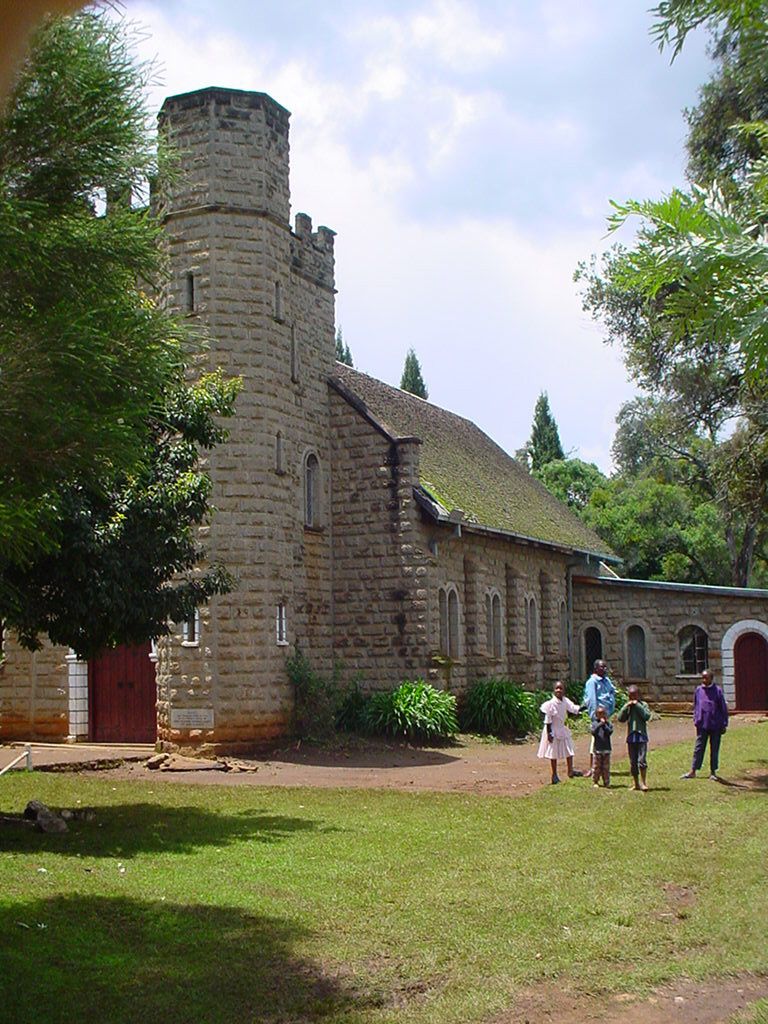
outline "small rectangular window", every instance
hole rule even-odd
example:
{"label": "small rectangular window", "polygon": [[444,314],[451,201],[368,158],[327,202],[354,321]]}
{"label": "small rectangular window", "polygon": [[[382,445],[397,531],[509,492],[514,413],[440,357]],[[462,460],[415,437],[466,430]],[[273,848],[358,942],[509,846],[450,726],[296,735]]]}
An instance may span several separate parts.
{"label": "small rectangular window", "polygon": [[185,276],[185,308],[187,312],[194,312],[196,307],[195,302],[195,283],[194,274],[191,272],[187,272]]}
{"label": "small rectangular window", "polygon": [[278,603],[276,610],[276,642],[280,645],[287,645],[288,641],[287,636],[287,626],[286,605],[283,603]]}
{"label": "small rectangular window", "polygon": [[196,609],[193,617],[183,623],[182,632],[182,646],[199,646],[200,626],[199,611]]}

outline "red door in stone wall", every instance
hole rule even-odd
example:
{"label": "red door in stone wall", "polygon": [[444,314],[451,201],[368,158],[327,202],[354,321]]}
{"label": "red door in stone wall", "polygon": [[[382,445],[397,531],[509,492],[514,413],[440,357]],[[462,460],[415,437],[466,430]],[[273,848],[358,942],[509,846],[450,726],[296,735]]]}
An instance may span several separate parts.
{"label": "red door in stone wall", "polygon": [[734,652],[735,666],[735,689],[737,710],[768,710],[768,641],[758,633],[751,632],[740,635],[736,643]]}
{"label": "red door in stone wall", "polygon": [[150,657],[151,644],[147,643],[137,646],[124,646],[104,651],[88,663],[89,677],[89,708],[90,738],[96,742],[131,743],[154,743],[156,739],[156,689],[155,666]]}

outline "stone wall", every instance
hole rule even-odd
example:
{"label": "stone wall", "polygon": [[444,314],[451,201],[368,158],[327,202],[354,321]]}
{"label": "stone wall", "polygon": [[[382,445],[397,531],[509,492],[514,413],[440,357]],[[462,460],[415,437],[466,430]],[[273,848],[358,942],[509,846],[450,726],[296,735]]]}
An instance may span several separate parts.
{"label": "stone wall", "polygon": [[419,513],[413,498],[413,487],[418,478],[418,444],[415,440],[396,442],[367,419],[336,390],[331,390],[333,449],[332,457],[333,567],[333,618],[334,656],[349,677],[358,675],[368,689],[385,689],[396,685],[404,678],[423,677],[429,668],[425,640],[427,629],[427,558],[418,534]]}
{"label": "stone wall", "polygon": [[[520,683],[528,689],[548,688],[557,678],[568,678],[567,631],[561,630],[560,604],[566,602],[566,556],[549,550],[462,528],[460,535],[455,528],[424,523],[419,527],[424,548],[434,552],[430,558],[428,622],[430,650],[436,652],[440,645],[438,592],[440,587],[455,586],[460,598],[461,636],[459,655],[451,668],[451,686],[460,691],[477,678],[501,676]],[[494,657],[492,640],[489,636],[485,597],[494,593],[500,596],[502,613],[502,658]],[[526,621],[525,600],[535,599],[538,643],[534,652],[529,649]]]}
{"label": "stone wall", "polygon": [[[687,625],[701,627],[707,633],[709,666],[723,684],[729,702],[733,705],[734,696],[732,644],[729,662],[727,637],[738,623],[753,623],[753,630],[768,634],[768,592],[674,584],[661,584],[579,577],[574,579],[574,671],[577,678],[585,677],[591,669],[584,660],[584,633],[591,626],[599,627],[603,641],[603,657],[608,663],[611,676],[626,686],[631,681],[638,684],[644,697],[655,702],[689,707],[699,676],[684,674],[680,668],[679,633]],[[646,678],[631,679],[628,669],[627,629],[634,625],[641,626],[645,635]]]}
{"label": "stone wall", "polygon": [[65,740],[69,733],[69,710],[67,649],[45,644],[40,651],[30,652],[22,649],[10,635],[6,635],[4,646],[5,657],[0,667],[0,739],[4,742],[21,739],[31,739],[52,741]]}

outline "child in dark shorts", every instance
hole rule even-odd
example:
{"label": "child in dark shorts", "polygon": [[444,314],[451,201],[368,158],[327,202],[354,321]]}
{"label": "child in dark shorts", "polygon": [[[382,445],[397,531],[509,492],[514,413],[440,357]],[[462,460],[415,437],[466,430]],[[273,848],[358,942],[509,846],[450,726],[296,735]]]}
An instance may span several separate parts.
{"label": "child in dark shorts", "polygon": [[629,699],[619,713],[617,720],[628,723],[627,744],[630,763],[630,769],[633,780],[632,790],[647,792],[648,788],[646,783],[647,763],[647,748],[648,742],[647,723],[651,716],[651,712],[647,704],[639,699],[639,688],[635,685],[631,685],[627,691]]}
{"label": "child in dark shorts", "polygon": [[596,718],[590,729],[594,739],[592,776],[594,788],[598,787],[600,778],[602,778],[604,787],[610,787],[611,736],[614,728],[608,719],[607,710],[600,705],[596,711]]}

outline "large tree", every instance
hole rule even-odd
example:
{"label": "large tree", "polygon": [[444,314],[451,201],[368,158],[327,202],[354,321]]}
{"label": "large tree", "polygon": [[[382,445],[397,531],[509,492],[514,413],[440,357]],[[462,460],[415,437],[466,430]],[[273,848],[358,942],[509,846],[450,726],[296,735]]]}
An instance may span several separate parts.
{"label": "large tree", "polygon": [[400,384],[400,388],[423,399],[428,399],[428,391],[423,378],[419,361],[413,348],[408,351],[405,362]]}
{"label": "large tree", "polygon": [[768,387],[765,381],[745,376],[742,352],[729,338],[693,333],[683,340],[671,329],[665,308],[666,296],[647,297],[640,289],[628,287],[625,275],[626,252],[618,248],[605,256],[602,263],[580,268],[577,276],[584,284],[584,308],[603,323],[609,341],[621,344],[630,375],[647,396],[622,409],[614,452],[621,469],[643,475],[653,475],[661,483],[674,483],[689,489],[693,506],[707,501],[716,506],[730,560],[730,583],[748,586],[756,553],[761,551],[765,538],[768,503]]}
{"label": "large tree", "polygon": [[551,411],[547,393],[542,391],[536,401],[533,418],[531,436],[524,450],[531,470],[534,474],[538,474],[548,463],[565,458],[559,435],[557,424]]}
{"label": "large tree", "polygon": [[215,417],[230,415],[237,385],[215,374],[192,384],[185,379],[183,339],[189,341],[183,326],[154,300],[164,282],[158,227],[147,210],[133,208],[130,202],[157,168],[143,97],[147,69],[135,66],[123,28],[102,16],[87,13],[46,23],[39,31],[0,121],[0,616],[28,646],[36,646],[40,633],[85,655],[104,645],[155,637],[166,631],[168,615],[176,619],[231,583],[222,567],[198,567],[197,527],[209,516],[210,480],[197,468],[197,453],[225,437]]}
{"label": "large tree", "polygon": [[655,32],[661,46],[679,52],[690,30],[705,24],[712,31],[715,72],[701,90],[698,105],[687,112],[690,191],[677,190],[663,200],[616,204],[614,226],[637,214],[642,221],[633,247],[613,249],[600,267],[580,268],[586,307],[606,325],[609,340],[621,343],[630,374],[648,397],[625,409],[616,442],[626,467],[689,488],[693,503],[710,502],[716,509],[729,556],[731,583],[747,585],[764,553],[768,504],[768,393],[764,371],[768,363],[768,252],[762,226],[768,219],[768,162],[763,156],[768,127],[763,119],[768,109],[768,5],[758,0],[667,0],[657,6]]}
{"label": "large tree", "polygon": [[104,216],[104,199],[138,193],[157,168],[143,97],[149,69],[134,65],[122,28],[103,17],[87,13],[48,22],[39,29],[0,119],[0,548],[20,555],[55,541],[56,493],[73,475],[93,481],[136,465],[143,458],[147,419],[165,382],[177,376],[181,360],[179,325],[147,294],[163,272],[155,224],[148,212],[131,209],[129,202],[112,203]]}
{"label": "large tree", "polygon": [[637,243],[626,255],[621,273],[624,286],[637,289],[651,301],[658,301],[671,338],[683,345],[731,342],[739,350],[743,371],[756,378],[768,368],[768,252],[763,225],[768,221],[768,124],[765,120],[765,68],[768,55],[768,4],[763,0],[666,0],[657,6],[655,32],[661,46],[671,46],[676,57],[691,30],[704,24],[710,28],[720,49],[720,64],[714,83],[704,89],[699,106],[689,118],[691,173],[701,177],[688,192],[678,190],[660,200],[618,203],[612,221],[615,226],[636,215],[642,221]]}

